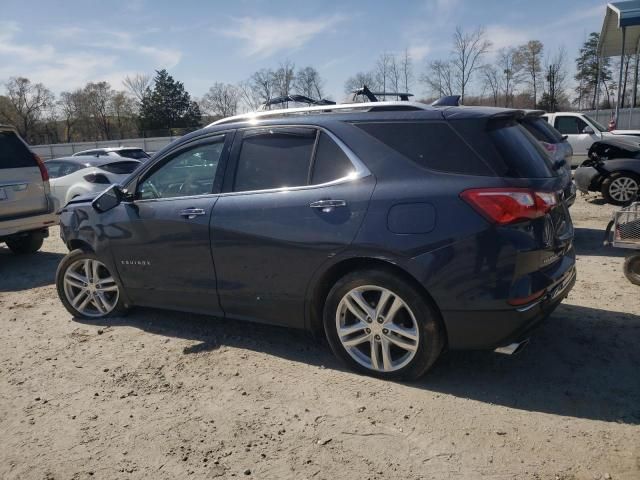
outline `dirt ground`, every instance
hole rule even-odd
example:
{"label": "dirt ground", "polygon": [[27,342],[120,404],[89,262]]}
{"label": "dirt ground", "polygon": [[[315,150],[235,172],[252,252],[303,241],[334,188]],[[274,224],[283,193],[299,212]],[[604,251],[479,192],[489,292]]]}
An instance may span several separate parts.
{"label": "dirt ground", "polygon": [[41,253],[19,258],[0,246],[0,479],[174,479],[179,478],[342,479],[640,479],[640,289],[626,281],[621,270],[625,251],[600,246],[603,232],[613,207],[580,197],[573,209],[578,257],[578,282],[569,297],[536,333],[522,353],[510,358],[489,352],[447,352],[426,377],[416,383],[392,383],[361,376],[343,369],[324,344],[296,331],[145,308],[108,322],[75,321],[59,303],[53,282],[56,266],[66,251],[54,228]]}

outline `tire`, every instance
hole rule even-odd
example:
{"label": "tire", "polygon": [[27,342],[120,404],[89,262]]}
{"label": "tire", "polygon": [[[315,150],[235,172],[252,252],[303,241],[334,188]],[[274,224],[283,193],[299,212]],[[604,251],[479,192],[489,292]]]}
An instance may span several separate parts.
{"label": "tire", "polygon": [[33,232],[28,234],[6,240],[5,242],[8,247],[13,253],[22,255],[23,254],[31,254],[36,252],[43,246],[44,236],[41,232]]}
{"label": "tire", "polygon": [[624,263],[624,273],[627,279],[632,283],[636,285],[640,286],[640,254],[636,254],[627,256]]}
{"label": "tire", "polygon": [[[346,275],[336,282],[326,298],[323,314],[323,320],[326,337],[334,354],[351,368],[360,372],[380,378],[394,380],[412,380],[421,377],[434,363],[443,349],[444,341],[444,332],[438,312],[419,290],[396,274],[383,270],[359,270]],[[358,301],[354,302],[354,298],[365,301],[364,308]],[[379,305],[384,295],[386,300]],[[364,312],[368,308],[369,316]]]}
{"label": "tire", "polygon": [[637,197],[640,192],[640,176],[632,173],[622,172],[614,172],[602,181],[601,192],[606,202],[610,204],[621,206],[629,204]]}
{"label": "tire", "polygon": [[[77,249],[67,254],[59,264],[56,274],[56,286],[59,297],[64,306],[74,317],[88,319],[106,318],[121,315],[126,312],[127,308],[124,302],[122,286],[105,265],[94,253]],[[84,265],[89,265],[87,273]],[[84,291],[84,296],[80,295]]]}

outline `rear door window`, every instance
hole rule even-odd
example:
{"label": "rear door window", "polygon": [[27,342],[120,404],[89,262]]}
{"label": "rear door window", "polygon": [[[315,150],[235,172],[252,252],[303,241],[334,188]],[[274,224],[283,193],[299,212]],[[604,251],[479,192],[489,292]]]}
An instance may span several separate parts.
{"label": "rear door window", "polygon": [[34,156],[28,148],[13,131],[0,131],[0,169],[20,168],[29,167],[36,167],[37,163]]}
{"label": "rear door window", "polygon": [[477,175],[492,175],[492,171],[486,164],[446,122],[380,122],[378,123],[356,123],[355,125],[376,139],[422,167],[444,172]]}
{"label": "rear door window", "polygon": [[233,188],[235,192],[261,190],[285,187],[291,187],[307,185],[316,135],[315,129],[303,128],[289,128],[285,129],[265,129],[244,132],[237,163]]}
{"label": "rear door window", "polygon": [[326,133],[320,132],[316,150],[316,154],[313,165],[313,170],[311,184],[315,185],[330,182],[347,176],[355,171],[354,167],[347,155]]}

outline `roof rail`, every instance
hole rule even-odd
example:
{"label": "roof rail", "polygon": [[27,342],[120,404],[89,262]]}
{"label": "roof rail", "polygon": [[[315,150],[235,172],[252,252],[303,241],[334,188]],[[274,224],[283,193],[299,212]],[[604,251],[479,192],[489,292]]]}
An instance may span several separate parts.
{"label": "roof rail", "polygon": [[244,114],[228,117],[216,121],[206,126],[210,126],[243,121],[257,121],[264,118],[280,118],[293,115],[340,113],[354,111],[354,112],[383,111],[431,110],[433,108],[423,103],[402,101],[386,101],[382,102],[351,103],[332,105],[328,105],[294,108],[251,112]]}

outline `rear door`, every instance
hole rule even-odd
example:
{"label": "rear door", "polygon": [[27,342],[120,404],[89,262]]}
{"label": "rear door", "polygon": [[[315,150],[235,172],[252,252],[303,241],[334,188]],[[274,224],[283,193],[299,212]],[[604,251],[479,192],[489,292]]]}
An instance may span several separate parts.
{"label": "rear door", "polygon": [[13,130],[0,129],[0,218],[14,218],[42,213],[46,213],[49,209],[47,193],[48,185],[47,181],[43,180],[43,176],[35,156]]}
{"label": "rear door", "polygon": [[375,182],[374,178],[350,151],[336,138],[327,132],[313,128],[271,127],[267,129],[248,129],[236,134],[230,165],[225,175],[225,188],[216,205],[211,219],[212,247],[218,281],[218,291],[222,307],[228,317],[257,320],[297,327],[303,327],[305,294],[310,278],[321,264],[347,247],[353,240],[362,222]]}

